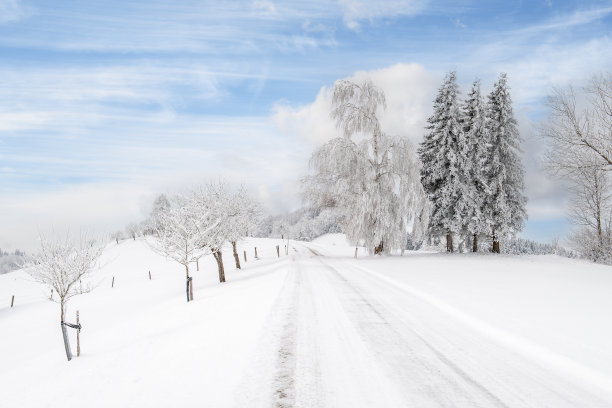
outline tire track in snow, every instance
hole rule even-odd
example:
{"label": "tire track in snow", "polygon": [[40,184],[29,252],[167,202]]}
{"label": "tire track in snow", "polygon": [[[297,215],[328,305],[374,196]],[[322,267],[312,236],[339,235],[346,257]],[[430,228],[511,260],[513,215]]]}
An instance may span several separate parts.
{"label": "tire track in snow", "polygon": [[297,321],[301,279],[299,268],[295,268],[299,270],[292,270],[288,273],[294,276],[290,291],[290,302],[285,313],[281,331],[280,342],[277,353],[277,359],[275,372],[273,382],[273,406],[276,408],[289,408],[295,406],[295,396],[296,347],[297,333]]}
{"label": "tire track in snow", "polygon": [[[354,285],[343,276],[337,269],[325,262],[322,258],[318,258],[323,266],[332,273],[329,276],[337,290],[347,312],[358,328],[365,341],[371,345],[389,368],[389,376],[397,379],[408,400],[420,407],[432,406],[451,407],[461,406],[478,407],[509,407],[503,401],[470,376],[443,353],[415,331],[404,326],[402,332],[389,322],[386,311],[383,306],[369,299]],[[320,256],[318,251],[308,248],[316,256]]]}

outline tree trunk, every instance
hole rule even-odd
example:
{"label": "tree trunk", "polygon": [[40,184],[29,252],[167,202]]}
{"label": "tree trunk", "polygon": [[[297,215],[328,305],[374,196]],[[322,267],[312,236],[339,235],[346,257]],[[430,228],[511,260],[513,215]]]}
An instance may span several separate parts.
{"label": "tree trunk", "polygon": [[375,255],[383,252],[384,248],[383,241],[381,241],[378,246],[374,248],[374,253]]}
{"label": "tree trunk", "polygon": [[472,251],[474,252],[478,252],[478,241],[477,234],[474,234],[473,237],[473,246]]}
{"label": "tree trunk", "polygon": [[192,279],[190,278],[188,264],[185,265],[186,271],[186,280],[188,289],[187,300],[188,302],[193,300],[193,288]]}
{"label": "tree trunk", "polygon": [[216,250],[218,251],[213,252],[213,254],[218,265],[219,279],[220,283],[226,282],[225,278],[223,262],[222,257],[222,253],[220,250]]}
{"label": "tree trunk", "polygon": [[446,236],[446,242],[447,252],[452,253],[454,252],[453,244],[452,235],[449,231]]}
{"label": "tree trunk", "polygon": [[61,326],[62,332],[65,349],[68,362],[69,361],[71,361],[72,357],[72,355],[70,347],[69,338],[67,332],[66,326],[64,324],[62,319]]}
{"label": "tree trunk", "polygon": [[241,269],[240,263],[239,256],[237,252],[237,245],[235,241],[232,242],[232,243],[234,259],[235,259],[236,268],[239,269]]}
{"label": "tree trunk", "polygon": [[495,253],[500,253],[500,244],[497,238],[495,236],[493,240],[492,252]]}

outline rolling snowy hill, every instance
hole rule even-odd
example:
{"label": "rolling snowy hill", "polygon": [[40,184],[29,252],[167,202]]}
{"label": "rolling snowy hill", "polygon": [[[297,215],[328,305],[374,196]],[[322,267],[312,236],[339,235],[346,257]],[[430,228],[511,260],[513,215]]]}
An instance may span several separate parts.
{"label": "rolling snowy hill", "polygon": [[[45,299],[50,295],[22,270],[0,276],[0,362],[0,405],[10,407],[169,407],[235,407],[480,406],[612,406],[612,320],[612,268],[553,256],[513,256],[407,253],[402,257],[368,257],[360,248],[358,260],[342,235],[328,235],[309,243],[291,241],[289,256],[276,257],[275,245],[285,245],[281,240],[247,239],[239,245],[240,255],[246,249],[248,258],[242,270],[235,270],[229,248],[224,253],[228,283],[219,284],[213,257],[201,260],[199,272],[193,267],[195,302],[185,302],[184,268],[152,252],[142,239],[107,245],[100,271],[95,274],[98,285],[93,292],[75,297],[69,304],[69,319],[79,309],[83,330],[81,334],[81,357],[66,362],[59,324],[59,306]],[[257,246],[260,260],[253,260],[253,246]],[[15,306],[10,308],[11,295],[15,295]]]}

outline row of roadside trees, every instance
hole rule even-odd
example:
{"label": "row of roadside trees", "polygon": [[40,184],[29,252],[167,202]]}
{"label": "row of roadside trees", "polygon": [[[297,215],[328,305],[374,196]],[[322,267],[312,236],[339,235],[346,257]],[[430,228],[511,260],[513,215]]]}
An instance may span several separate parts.
{"label": "row of roadside trees", "polygon": [[174,195],[170,199],[158,198],[150,222],[154,238],[148,241],[155,251],[180,264],[185,268],[188,301],[193,300],[193,288],[189,265],[198,263],[199,259],[207,255],[212,255],[216,260],[220,282],[225,282],[225,272],[222,254],[224,243],[231,243],[236,268],[241,269],[240,260],[237,250],[237,241],[256,228],[260,210],[244,189],[232,192],[224,183],[211,183],[204,186],[193,189],[187,193]]}

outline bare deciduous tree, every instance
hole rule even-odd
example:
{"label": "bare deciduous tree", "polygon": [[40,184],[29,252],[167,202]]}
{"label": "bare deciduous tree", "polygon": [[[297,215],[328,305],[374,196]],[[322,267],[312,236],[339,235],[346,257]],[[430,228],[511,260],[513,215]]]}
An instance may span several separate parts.
{"label": "bare deciduous tree", "polygon": [[569,219],[580,228],[572,236],[573,245],[585,256],[596,261],[606,262],[612,259],[611,227],[612,219],[612,187],[611,183],[612,169],[612,73],[593,77],[587,86],[581,91],[577,91],[571,86],[565,89],[555,88],[549,100],[549,105],[552,111],[550,118],[540,129],[540,134],[551,142],[545,160],[545,164],[550,173],[568,182],[572,196],[570,204]]}
{"label": "bare deciduous tree", "polygon": [[553,94],[549,98],[549,105],[552,111],[549,121],[540,129],[542,135],[551,141],[550,149],[547,155],[547,166],[553,173],[563,176],[585,166],[602,168],[608,171],[612,170],[612,74],[606,74],[592,78],[588,86],[582,92],[578,92],[571,86],[565,89],[561,88],[553,88]]}

